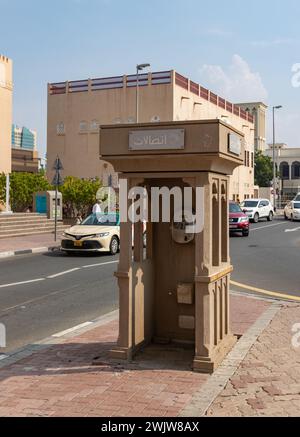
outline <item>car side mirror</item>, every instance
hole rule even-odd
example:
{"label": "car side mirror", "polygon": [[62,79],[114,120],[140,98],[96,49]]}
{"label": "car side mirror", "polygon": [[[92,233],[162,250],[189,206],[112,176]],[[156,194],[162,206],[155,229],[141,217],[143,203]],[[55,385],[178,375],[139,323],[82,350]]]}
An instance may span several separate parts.
{"label": "car side mirror", "polygon": [[245,209],[243,209],[243,213],[247,213],[247,210]]}

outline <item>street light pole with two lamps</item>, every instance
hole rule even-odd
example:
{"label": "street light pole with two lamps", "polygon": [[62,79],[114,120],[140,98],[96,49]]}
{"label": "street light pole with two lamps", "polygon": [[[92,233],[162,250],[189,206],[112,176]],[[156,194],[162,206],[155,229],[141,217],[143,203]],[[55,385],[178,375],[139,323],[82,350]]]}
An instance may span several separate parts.
{"label": "street light pole with two lamps", "polygon": [[272,110],[273,112],[273,157],[273,205],[275,212],[276,210],[276,192],[277,188],[276,184],[277,180],[276,165],[275,144],[276,144],[275,137],[275,111],[276,109],[280,109],[283,107],[280,105],[276,106],[273,106]]}

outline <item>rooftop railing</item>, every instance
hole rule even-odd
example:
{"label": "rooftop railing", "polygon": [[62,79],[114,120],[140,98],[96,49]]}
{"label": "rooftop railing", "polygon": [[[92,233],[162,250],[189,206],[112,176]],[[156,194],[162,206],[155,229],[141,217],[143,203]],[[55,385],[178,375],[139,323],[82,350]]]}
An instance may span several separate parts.
{"label": "rooftop railing", "polygon": [[[137,85],[137,75],[128,75],[126,76],[120,76],[85,80],[54,83],[49,84],[49,95],[86,92],[90,91],[93,92],[103,90],[136,87]],[[249,112],[244,110],[238,106],[220,97],[216,94],[183,76],[175,71],[175,76],[174,80],[176,85],[225,110],[251,123],[254,123],[254,118]],[[138,81],[139,86],[168,84],[172,83],[172,71],[164,71],[160,72],[154,72],[149,74],[139,74]]]}

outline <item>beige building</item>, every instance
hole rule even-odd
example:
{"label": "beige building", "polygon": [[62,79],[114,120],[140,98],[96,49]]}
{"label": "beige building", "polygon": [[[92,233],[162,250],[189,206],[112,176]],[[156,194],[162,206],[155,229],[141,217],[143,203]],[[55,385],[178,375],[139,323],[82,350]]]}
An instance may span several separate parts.
{"label": "beige building", "polygon": [[[52,180],[53,174],[52,166],[57,155],[61,158],[64,168],[63,176],[71,175],[83,178],[89,178],[100,177],[106,186],[112,179],[113,184],[117,185],[117,176],[110,165],[99,160],[99,125],[135,123],[136,117],[136,90],[137,80],[136,75],[125,76],[56,83],[48,84],[48,128],[47,137],[48,179]],[[212,92],[174,71],[167,71],[139,75],[139,122],[179,121],[194,120],[219,119],[241,132],[245,139],[245,148],[244,165],[235,170],[230,182],[230,197],[237,200],[252,197],[254,193],[254,144],[255,128],[253,115],[242,108],[220,97]],[[207,140],[208,146],[212,139],[208,136]]]}
{"label": "beige building", "polygon": [[[296,194],[300,192],[300,148],[295,148],[289,147],[283,143],[276,143],[275,146],[275,157],[276,167],[278,168],[279,178],[277,179],[278,187],[279,191],[283,197],[291,198],[292,199]],[[265,151],[265,155],[273,159],[273,145],[269,143],[269,148]]]}
{"label": "beige building", "polygon": [[268,107],[264,103],[260,102],[254,102],[252,103],[242,103],[237,105],[241,108],[252,115],[254,119],[255,129],[255,133],[254,144],[255,150],[265,151],[267,147],[266,138],[266,114]]}
{"label": "beige building", "polygon": [[12,96],[13,92],[12,73],[12,61],[8,58],[0,54],[0,173],[10,174],[11,170],[11,140],[12,118]]}

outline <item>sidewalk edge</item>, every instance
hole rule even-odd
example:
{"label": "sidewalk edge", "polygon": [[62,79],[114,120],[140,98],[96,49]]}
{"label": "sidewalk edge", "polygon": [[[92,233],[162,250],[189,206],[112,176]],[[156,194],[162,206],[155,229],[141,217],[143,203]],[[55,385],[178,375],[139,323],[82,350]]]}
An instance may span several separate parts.
{"label": "sidewalk edge", "polygon": [[81,328],[75,330],[64,335],[57,337],[56,333],[49,337],[33,344],[29,344],[23,347],[6,354],[7,353],[0,354],[0,369],[15,363],[24,358],[26,358],[42,350],[58,344],[64,343],[66,339],[71,339],[88,331],[104,325],[117,319],[119,314],[119,310],[115,310],[91,321],[88,326]]}
{"label": "sidewalk edge", "polygon": [[36,254],[40,253],[49,252],[60,249],[60,245],[55,245],[57,246],[43,247],[39,247],[28,249],[22,249],[14,251],[6,251],[0,252],[0,259],[4,259],[27,254]]}
{"label": "sidewalk edge", "polygon": [[276,302],[271,305],[257,320],[241,338],[214,374],[210,376],[208,380],[202,386],[199,391],[194,394],[191,401],[188,406],[183,409],[180,414],[181,417],[203,417],[218,395],[223,391],[229,380],[235,373],[251,348],[262,333],[267,327],[282,307],[282,304]]}

